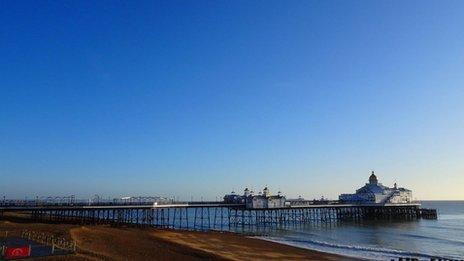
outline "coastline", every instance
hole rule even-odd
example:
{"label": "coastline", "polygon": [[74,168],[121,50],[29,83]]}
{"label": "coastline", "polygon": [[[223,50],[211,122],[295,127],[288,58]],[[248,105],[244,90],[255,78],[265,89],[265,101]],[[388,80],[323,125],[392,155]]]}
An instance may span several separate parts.
{"label": "coastline", "polygon": [[340,255],[344,257],[342,258],[353,260],[370,260],[364,258],[351,256],[347,255],[340,254],[338,253],[326,252],[322,250],[309,248],[310,247],[301,246],[289,243],[283,240],[276,239],[263,236],[254,236],[256,237],[251,237],[253,238],[283,245],[294,247],[307,250],[319,252],[326,254],[336,255]]}
{"label": "coastline", "polygon": [[181,230],[173,230],[149,228],[113,227],[105,225],[95,226],[86,225],[82,226],[77,225],[32,223],[22,219],[21,220],[0,221],[0,235],[9,230],[9,235],[14,235],[25,229],[41,232],[75,240],[78,246],[76,254],[34,259],[38,260],[93,260],[97,259],[114,260],[160,260],[261,260],[267,259],[282,260],[361,260],[355,258],[292,246],[259,238],[247,236],[229,232],[210,231],[204,232]]}
{"label": "coastline", "polygon": [[278,260],[362,260],[346,256],[339,255],[324,252],[271,241],[256,237],[247,236],[229,232],[221,232],[213,231],[205,232],[189,231],[165,230],[159,235],[163,239],[196,249],[205,251],[216,254],[223,258],[230,260],[267,260],[271,259]]}

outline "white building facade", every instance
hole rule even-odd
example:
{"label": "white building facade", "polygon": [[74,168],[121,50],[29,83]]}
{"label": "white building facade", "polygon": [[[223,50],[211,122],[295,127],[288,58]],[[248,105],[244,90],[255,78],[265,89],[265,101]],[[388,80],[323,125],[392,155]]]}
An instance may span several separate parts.
{"label": "white building facade", "polygon": [[412,202],[412,191],[408,189],[404,188],[398,188],[395,182],[393,189],[388,187],[387,187],[378,182],[377,178],[373,170],[369,179],[369,183],[357,190],[355,194],[342,194],[339,196],[339,200],[344,203],[365,204],[404,204]]}
{"label": "white building facade", "polygon": [[245,189],[245,191],[244,195],[246,208],[252,209],[273,208],[281,208],[285,207],[285,204],[286,198],[280,194],[280,192],[276,195],[271,195],[269,190],[266,186],[263,190],[263,192],[257,195],[253,195],[253,193],[248,191],[248,189]]}

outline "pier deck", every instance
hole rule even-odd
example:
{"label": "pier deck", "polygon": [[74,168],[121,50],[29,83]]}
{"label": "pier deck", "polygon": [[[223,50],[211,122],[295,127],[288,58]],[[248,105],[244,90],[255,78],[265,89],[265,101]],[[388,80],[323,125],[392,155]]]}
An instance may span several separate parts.
{"label": "pier deck", "polygon": [[227,230],[238,227],[252,226],[265,227],[280,225],[326,222],[357,221],[365,220],[390,219],[414,220],[422,218],[429,219],[437,219],[437,210],[421,209],[419,204],[414,203],[410,204],[365,205],[339,204],[312,205],[262,209],[247,209],[244,204],[227,204],[220,202],[182,202],[162,205],[151,204],[141,205],[88,205],[16,206],[0,206],[0,216],[5,212],[20,212],[39,222],[49,222],[95,224],[129,225],[204,230],[210,229]]}

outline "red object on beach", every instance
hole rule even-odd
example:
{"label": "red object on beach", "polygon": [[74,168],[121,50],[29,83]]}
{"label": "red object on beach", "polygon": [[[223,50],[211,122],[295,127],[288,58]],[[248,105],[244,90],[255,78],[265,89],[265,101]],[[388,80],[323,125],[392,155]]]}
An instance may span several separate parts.
{"label": "red object on beach", "polygon": [[28,246],[22,246],[20,247],[5,247],[4,254],[4,258],[7,259],[15,259],[20,258],[29,257],[30,253],[30,247]]}

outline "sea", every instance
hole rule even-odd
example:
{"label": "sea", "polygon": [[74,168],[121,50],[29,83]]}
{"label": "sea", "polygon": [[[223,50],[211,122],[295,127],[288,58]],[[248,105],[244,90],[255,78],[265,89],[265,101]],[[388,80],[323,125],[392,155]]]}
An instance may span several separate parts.
{"label": "sea", "polygon": [[464,260],[464,201],[422,201],[422,208],[433,208],[438,210],[438,220],[421,219],[412,221],[376,221],[349,223],[311,224],[284,228],[266,232],[266,235],[258,237],[262,239],[298,247],[370,260],[388,260],[402,258],[416,258],[420,260],[429,260],[433,258],[443,258],[455,260]]}

